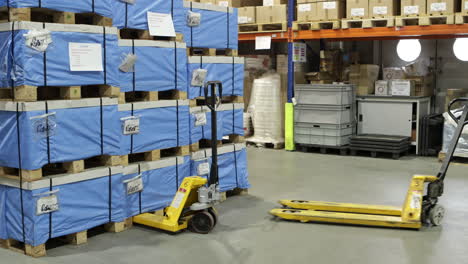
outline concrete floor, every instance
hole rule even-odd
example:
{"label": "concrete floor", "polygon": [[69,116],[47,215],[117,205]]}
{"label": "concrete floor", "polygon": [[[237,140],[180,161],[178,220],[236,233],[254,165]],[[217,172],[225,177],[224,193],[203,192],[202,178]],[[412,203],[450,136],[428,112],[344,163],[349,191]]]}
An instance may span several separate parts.
{"label": "concrete floor", "polygon": [[399,160],[350,157],[249,148],[248,152],[250,179],[252,186],[249,195],[233,197],[218,207],[221,216],[217,228],[210,235],[198,235],[187,232],[177,235],[171,235],[140,227],[118,234],[107,233],[90,238],[88,244],[80,246],[64,246],[48,251],[48,256],[40,259],[34,259],[6,250],[0,250],[0,263],[30,264],[79,263],[99,264],[104,263],[183,263],[257,263],[380,263],[412,263],[468,263],[468,167],[461,165],[452,166],[447,177],[446,192],[441,202],[446,208],[446,218],[442,227],[417,231],[348,226],[273,221],[267,212],[275,206],[275,201],[282,198],[342,201],[395,205],[402,204],[412,174],[435,174],[440,167],[435,158],[406,157]]}

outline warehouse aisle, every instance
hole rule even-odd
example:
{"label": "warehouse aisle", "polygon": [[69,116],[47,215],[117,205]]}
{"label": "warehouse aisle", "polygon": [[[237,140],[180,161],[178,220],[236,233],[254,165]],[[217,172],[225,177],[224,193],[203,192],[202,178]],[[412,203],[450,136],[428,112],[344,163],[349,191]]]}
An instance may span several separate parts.
{"label": "warehouse aisle", "polygon": [[306,224],[273,221],[267,213],[275,204],[277,199],[290,198],[401,205],[412,174],[435,174],[439,165],[434,158],[406,157],[398,161],[387,159],[375,159],[363,157],[348,157],[248,148],[250,177],[252,188],[249,195],[233,197],[220,206],[220,222],[214,232],[205,236],[190,233],[171,235],[140,227],[118,234],[105,234],[90,238],[88,244],[77,247],[68,245],[48,251],[48,258],[32,259],[7,250],[0,249],[1,263],[31,264],[40,263],[91,263],[95,264],[108,263],[116,264],[127,263],[221,263],[408,263],[467,263],[468,255],[466,248],[468,241],[468,183],[467,166],[455,165],[449,170],[446,183],[446,193],[441,202],[447,209],[447,216],[443,227],[420,231],[386,229],[317,224]]}

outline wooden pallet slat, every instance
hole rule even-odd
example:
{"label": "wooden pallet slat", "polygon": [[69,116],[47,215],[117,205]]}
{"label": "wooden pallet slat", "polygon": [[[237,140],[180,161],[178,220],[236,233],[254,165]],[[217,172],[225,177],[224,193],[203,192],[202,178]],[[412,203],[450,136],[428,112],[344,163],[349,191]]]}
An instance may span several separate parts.
{"label": "wooden pallet slat", "polygon": [[430,15],[407,16],[399,16],[395,17],[395,26],[399,27],[406,26],[415,25],[422,26],[426,26],[442,24],[447,24],[447,25],[456,23],[455,22],[456,16],[452,14],[441,14],[439,15],[434,14]]}
{"label": "wooden pallet slat", "polygon": [[155,40],[170,41],[183,42],[184,40],[184,35],[180,33],[176,33],[176,37],[171,37],[153,36],[151,35],[149,30],[133,29],[128,28],[124,28],[119,30],[119,34],[118,35],[120,39],[130,39],[151,40]]}
{"label": "wooden pallet slat", "polygon": [[142,91],[128,92],[124,92],[120,93],[119,98],[119,103],[121,104],[135,102],[155,101],[164,100],[184,100],[188,98],[187,92],[182,91],[178,90],[170,90],[166,91]]}
{"label": "wooden pallet slat", "polygon": [[355,28],[365,28],[386,27],[394,27],[395,25],[395,19],[392,15],[391,17],[378,18],[360,19],[343,19],[342,22],[342,26],[341,24],[342,29]]}
{"label": "wooden pallet slat", "polygon": [[242,33],[249,33],[270,32],[276,32],[287,31],[287,22],[277,22],[275,23],[265,23],[245,24],[239,24],[239,32]]}
{"label": "wooden pallet slat", "polygon": [[334,29],[340,29],[341,27],[341,20],[330,20],[326,21],[321,21],[301,22],[297,22],[297,21],[293,23],[293,30],[313,30]]}
{"label": "wooden pallet slat", "polygon": [[227,49],[206,48],[205,48],[204,48],[191,47],[187,48],[187,55],[190,56],[230,56],[230,57],[234,56],[238,56],[238,50],[236,49],[231,49],[227,48]]}

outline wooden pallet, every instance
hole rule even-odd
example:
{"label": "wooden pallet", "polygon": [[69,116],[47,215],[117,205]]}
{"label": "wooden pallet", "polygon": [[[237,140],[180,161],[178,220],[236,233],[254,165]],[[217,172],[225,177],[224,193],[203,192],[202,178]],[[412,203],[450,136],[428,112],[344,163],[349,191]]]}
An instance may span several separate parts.
{"label": "wooden pallet", "polygon": [[340,29],[341,27],[341,20],[332,20],[328,21],[322,21],[302,22],[293,22],[293,30],[312,30],[333,29]]}
{"label": "wooden pallet", "polygon": [[456,13],[455,16],[455,24],[468,24],[468,13]]}
{"label": "wooden pallet", "polygon": [[221,193],[222,199],[221,197],[221,202],[223,202],[227,200],[227,199],[231,197],[238,196],[248,195],[248,189],[236,188],[235,189]]}
{"label": "wooden pallet", "polygon": [[248,33],[269,32],[278,32],[287,31],[287,22],[278,22],[276,23],[267,23],[247,24],[240,24],[239,27],[239,33]]}
{"label": "wooden pallet", "polygon": [[124,92],[120,93],[119,98],[119,104],[129,103],[134,102],[153,101],[164,100],[182,100],[187,99],[187,93],[179,90],[169,90],[167,91],[158,91],[160,92],[155,91],[147,92],[143,91],[129,92]]}
{"label": "wooden pallet", "polygon": [[297,151],[306,152],[313,152],[318,151],[322,154],[333,153],[338,153],[341,155],[346,155],[348,154],[349,146],[328,146],[320,145],[304,144],[300,144],[296,143],[296,149]]}
{"label": "wooden pallet", "polygon": [[156,161],[162,158],[166,157],[185,156],[190,154],[190,146],[188,145],[186,146],[181,146],[172,148],[164,149],[158,149],[139,153],[135,153],[122,156],[111,156],[115,158],[113,159],[118,159],[122,160],[122,165],[126,166],[130,164],[135,163],[149,161]]}
{"label": "wooden pallet", "polygon": [[370,154],[372,158],[375,158],[379,156],[380,155],[392,155],[390,156],[394,159],[399,159],[401,156],[410,154],[409,153],[409,150],[403,152],[397,151],[383,151],[367,149],[361,149],[363,148],[356,149],[350,148],[350,155],[352,156],[356,156],[360,153],[366,153]]}
{"label": "wooden pallet", "polygon": [[[95,168],[103,166],[115,166],[124,165],[125,160],[123,160],[118,156],[114,156],[102,155],[86,159],[52,164],[48,164],[39,169],[35,170],[31,170],[21,169],[21,176],[24,182],[28,182],[40,180],[44,177],[54,175],[68,173],[70,174],[83,172],[88,169]],[[20,170],[16,168],[0,167],[0,177],[3,177],[18,180],[20,179]]]}
{"label": "wooden pallet", "polygon": [[12,88],[14,89],[0,89],[0,100],[27,101],[54,100],[58,100],[62,99],[64,100],[100,97],[110,97],[117,98],[120,94],[120,88],[107,85],[74,86],[68,86],[58,87],[46,86],[48,87],[38,86],[22,85]]}
{"label": "wooden pallet", "polygon": [[344,19],[343,18],[341,27],[342,29],[355,28],[365,28],[386,27],[394,27],[395,25],[395,19],[392,15],[392,17],[379,18],[359,19]]}
{"label": "wooden pallet", "polygon": [[[245,141],[245,137],[240,135],[233,135],[235,134],[227,136],[229,137],[227,138],[229,139],[217,140],[217,147],[220,147],[224,145],[235,143],[244,143]],[[202,139],[204,140],[194,143],[190,145],[190,152],[194,152],[198,151],[203,148],[207,148],[211,147],[211,140]]]}
{"label": "wooden pallet", "polygon": [[33,246],[13,239],[8,239],[6,240],[0,239],[0,247],[24,254],[36,258],[46,256],[47,248],[55,248],[58,246],[66,244],[79,245],[86,244],[90,235],[102,233],[106,231],[115,233],[120,232],[127,230],[133,226],[132,218],[129,218],[124,221],[117,223],[110,223],[88,230],[86,230],[61,237],[51,239],[45,243],[37,246]]}
{"label": "wooden pallet", "polygon": [[454,24],[455,22],[455,17],[452,13],[451,15],[431,15],[409,16],[399,16],[395,18],[395,25],[398,27],[415,25],[424,26],[434,25],[441,24]]}
{"label": "wooden pallet", "polygon": [[191,48],[187,48],[187,55],[190,56],[238,56],[238,50],[236,49],[225,49],[205,48],[201,48],[189,47]]}
{"label": "wooden pallet", "polygon": [[105,17],[94,13],[79,13],[58,11],[56,10],[44,8],[12,8],[2,7],[0,10],[0,23],[11,21],[23,21],[46,22],[68,24],[83,24],[105,26],[112,26],[112,18]]}
{"label": "wooden pallet", "polygon": [[[452,159],[452,163],[455,164],[457,164],[468,165],[468,155],[464,154],[458,154],[456,153]],[[446,153],[443,152],[439,152],[438,156],[438,160],[439,162],[443,162],[444,161],[446,157]]]}
{"label": "wooden pallet", "polygon": [[130,39],[151,40],[155,40],[170,41],[183,42],[184,40],[184,35],[180,33],[176,33],[176,36],[174,37],[151,36],[149,30],[131,29],[126,28],[124,29],[120,29],[118,35],[120,39]]}
{"label": "wooden pallet", "polygon": [[257,147],[265,148],[278,149],[283,149],[285,144],[284,142],[272,142],[262,141],[255,139],[252,136],[251,138],[247,138],[246,141],[247,144],[250,145]]}
{"label": "wooden pallet", "polygon": [[[230,103],[244,103],[244,97],[242,96],[223,96],[221,100],[222,102],[227,104]],[[190,107],[193,107],[206,105],[206,99],[203,97],[198,97],[194,99],[191,99],[189,102]]]}

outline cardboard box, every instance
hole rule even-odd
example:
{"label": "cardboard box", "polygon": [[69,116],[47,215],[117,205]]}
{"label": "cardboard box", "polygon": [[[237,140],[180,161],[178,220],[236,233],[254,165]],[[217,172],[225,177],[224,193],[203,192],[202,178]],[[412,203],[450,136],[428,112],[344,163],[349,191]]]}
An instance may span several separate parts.
{"label": "cardboard box", "polygon": [[380,96],[388,96],[390,91],[389,90],[389,81],[385,80],[379,80],[375,82],[375,95]]}
{"label": "cardboard box", "polygon": [[197,2],[222,6],[229,7],[235,7],[237,8],[249,6],[257,6],[262,5],[262,0],[194,0],[191,2]]}
{"label": "cardboard box", "polygon": [[[278,54],[276,57],[276,71],[279,73],[288,73],[288,56],[283,54]],[[304,73],[308,71],[306,69],[308,64],[307,63],[295,62],[294,65],[294,71],[296,72],[300,72]]]}
{"label": "cardboard box", "polygon": [[302,21],[314,21],[318,20],[317,15],[317,3],[298,3],[297,6],[297,21],[301,22]]}
{"label": "cardboard box", "polygon": [[287,20],[287,6],[285,5],[277,5],[275,6],[260,6],[256,7],[256,23],[279,23],[286,22]]}
{"label": "cardboard box", "polygon": [[326,21],[329,20],[336,20],[340,19],[344,17],[344,3],[341,1],[320,1],[318,2],[317,3],[317,16],[318,20]]}
{"label": "cardboard box", "polygon": [[464,0],[462,0],[461,3],[461,12],[466,14],[467,12],[468,14],[468,1]]}
{"label": "cardboard box", "polygon": [[415,96],[415,82],[412,80],[393,80],[389,81],[390,85],[391,95],[394,96]]}
{"label": "cardboard box", "polygon": [[263,6],[268,6],[281,5],[285,4],[286,6],[288,2],[287,0],[263,0]]}
{"label": "cardboard box", "polygon": [[378,78],[379,71],[380,67],[378,65],[364,64],[359,65],[351,65],[350,67],[349,82],[357,86],[356,92],[357,90],[357,95],[365,95],[374,94],[375,90],[375,82]]}
{"label": "cardboard box", "polygon": [[383,69],[383,79],[386,80],[400,79],[404,79],[406,78],[405,73],[402,68],[398,67],[387,67]]}
{"label": "cardboard box", "polygon": [[241,24],[245,24],[256,23],[256,8],[254,7],[240,7],[242,8],[238,8],[238,23]]}
{"label": "cardboard box", "polygon": [[368,10],[369,6],[369,0],[346,0],[347,11],[346,12],[346,18],[367,18],[369,14]]}
{"label": "cardboard box", "polygon": [[443,14],[454,14],[455,12],[455,1],[457,0],[427,0],[427,5],[426,9],[428,14],[436,14],[434,15]]}
{"label": "cardboard box", "polygon": [[401,9],[400,11],[402,16],[415,16],[422,15],[426,14],[426,0],[401,0]]}
{"label": "cardboard box", "polygon": [[369,9],[370,17],[384,17],[393,16],[397,15],[397,13],[399,9],[399,1],[395,0],[369,0]]}
{"label": "cardboard box", "polygon": [[430,96],[434,95],[433,84],[433,80],[432,76],[428,75],[429,76],[411,77],[407,77],[406,80],[414,81],[415,85],[415,89],[414,96]]}

